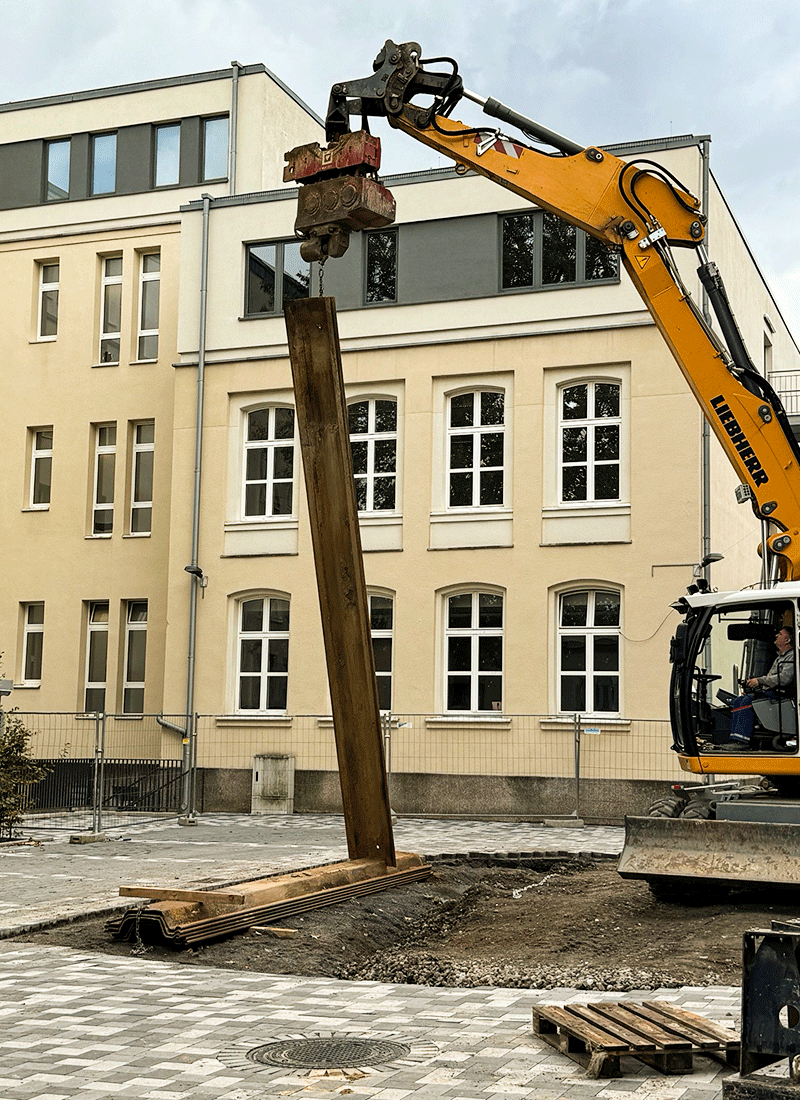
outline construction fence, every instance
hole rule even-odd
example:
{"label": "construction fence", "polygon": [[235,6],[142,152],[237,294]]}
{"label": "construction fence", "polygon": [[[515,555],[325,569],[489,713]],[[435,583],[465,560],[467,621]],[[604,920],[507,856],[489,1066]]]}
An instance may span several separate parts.
{"label": "construction fence", "polygon": [[[195,715],[188,724],[185,715],[127,716],[16,712],[31,732],[31,753],[48,769],[44,779],[29,788],[26,825],[100,832],[169,816],[209,812],[295,813],[341,813],[336,744],[331,716],[295,716]],[[382,732],[392,808],[398,814],[439,816],[548,818],[573,817],[600,823],[620,823],[626,814],[645,813],[648,804],[670,783],[685,777],[672,750],[668,721],[596,719],[585,715],[383,715]]]}

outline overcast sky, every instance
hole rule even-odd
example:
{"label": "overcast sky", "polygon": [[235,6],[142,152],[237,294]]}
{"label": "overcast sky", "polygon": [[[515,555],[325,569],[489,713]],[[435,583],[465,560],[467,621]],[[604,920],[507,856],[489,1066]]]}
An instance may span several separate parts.
{"label": "overcast sky", "polygon": [[[385,40],[420,42],[424,56],[455,57],[467,88],[496,98],[581,143],[598,145],[681,134],[712,135],[711,166],[798,342],[800,331],[800,5],[797,0],[505,0],[470,4],[462,0],[406,0],[393,6],[384,0],[110,0],[0,0],[4,21],[0,50],[4,80],[0,100],[15,100],[226,67],[233,61],[265,64],[322,116],[332,82],[369,75],[372,61]],[[384,167],[389,171],[407,171],[439,163],[431,152],[391,131],[384,141]],[[384,137],[385,123],[373,128]]]}

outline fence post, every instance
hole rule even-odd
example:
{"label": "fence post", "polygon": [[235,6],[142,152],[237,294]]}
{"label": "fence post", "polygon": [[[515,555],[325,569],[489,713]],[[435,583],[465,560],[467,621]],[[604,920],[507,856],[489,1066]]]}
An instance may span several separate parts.
{"label": "fence post", "polygon": [[577,712],[573,715],[574,733],[574,764],[575,786],[575,808],[573,816],[577,819],[580,819],[580,766],[581,744],[581,714]]}
{"label": "fence post", "polygon": [[102,830],[102,801],[104,776],[103,771],[105,722],[105,713],[96,712],[95,719],[94,774],[93,778],[92,821],[92,835],[99,835]]}

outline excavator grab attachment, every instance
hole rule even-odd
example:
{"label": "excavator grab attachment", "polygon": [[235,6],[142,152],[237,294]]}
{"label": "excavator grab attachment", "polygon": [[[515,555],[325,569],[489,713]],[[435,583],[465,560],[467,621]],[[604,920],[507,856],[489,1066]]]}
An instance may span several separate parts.
{"label": "excavator grab attachment", "polygon": [[800,844],[797,824],[723,820],[698,820],[685,818],[625,817],[625,843],[616,869],[622,878],[646,880],[657,897],[666,899],[672,890],[676,900],[694,889],[712,883],[723,885],[746,885],[795,886],[800,884]]}

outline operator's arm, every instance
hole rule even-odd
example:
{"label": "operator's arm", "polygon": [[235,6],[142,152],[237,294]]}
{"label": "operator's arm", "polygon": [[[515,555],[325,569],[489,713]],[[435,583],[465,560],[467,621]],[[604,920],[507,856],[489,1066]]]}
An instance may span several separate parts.
{"label": "operator's arm", "polygon": [[792,684],[795,677],[794,654],[790,652],[778,657],[768,672],[763,676],[754,678],[757,686],[763,690],[773,690]]}

